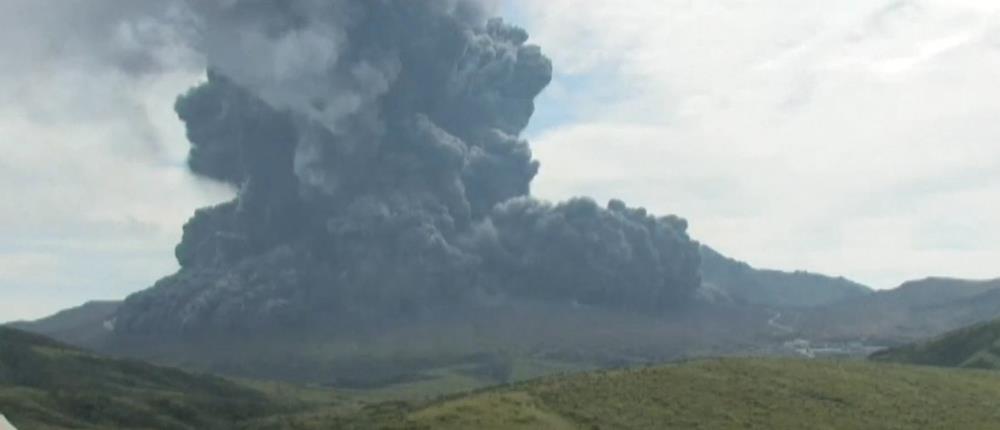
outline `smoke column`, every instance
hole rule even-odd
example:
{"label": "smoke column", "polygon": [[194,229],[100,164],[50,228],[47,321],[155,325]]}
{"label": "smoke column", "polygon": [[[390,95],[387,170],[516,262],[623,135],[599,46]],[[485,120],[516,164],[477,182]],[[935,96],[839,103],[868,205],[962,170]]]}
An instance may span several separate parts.
{"label": "smoke column", "polygon": [[208,80],[180,97],[175,104],[191,144],[188,163],[193,173],[232,185],[239,192],[233,201],[198,210],[186,226],[176,253],[181,270],[128,299],[118,313],[116,331],[129,333],[254,329],[419,313],[431,308],[468,305],[483,296],[566,302],[658,312],[684,301],[699,284],[697,245],[686,236],[686,221],[675,217],[657,217],[614,200],[604,207],[584,198],[553,204],[530,198],[530,183],[540,167],[520,134],[534,112],[533,100],[551,80],[553,66],[524,30],[487,17],[481,3],[456,0],[262,0],[192,1],[179,3],[171,18],[192,48],[205,58]]}

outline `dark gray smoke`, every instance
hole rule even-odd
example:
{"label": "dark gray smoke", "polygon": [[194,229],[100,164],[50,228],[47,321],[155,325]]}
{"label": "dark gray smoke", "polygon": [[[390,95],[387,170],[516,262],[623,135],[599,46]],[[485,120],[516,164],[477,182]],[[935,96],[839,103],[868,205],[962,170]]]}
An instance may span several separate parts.
{"label": "dark gray smoke", "polygon": [[686,235],[686,222],[676,217],[657,218],[613,200],[605,209],[584,198],[553,205],[529,198],[530,183],[540,167],[520,134],[534,112],[533,100],[551,80],[552,65],[522,29],[486,17],[477,2],[453,0],[289,0],[190,1],[187,7],[191,43],[206,58],[209,80],[178,99],[176,107],[192,145],[188,163],[194,173],[231,184],[239,190],[234,201],[198,210],[186,226],[176,254],[183,269],[128,299],[118,316],[118,331],[129,332],[256,328],[417,314],[436,307],[461,305],[483,297],[536,299],[657,311],[683,301],[698,285],[698,248]]}

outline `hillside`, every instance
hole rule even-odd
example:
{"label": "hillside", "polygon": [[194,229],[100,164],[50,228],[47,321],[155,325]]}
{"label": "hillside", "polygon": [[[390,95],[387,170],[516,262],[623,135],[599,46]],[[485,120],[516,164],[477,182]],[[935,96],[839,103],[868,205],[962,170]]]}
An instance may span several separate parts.
{"label": "hillside", "polygon": [[990,322],[978,324],[953,331],[928,341],[911,343],[907,345],[880,351],[872,355],[872,360],[938,366],[989,369],[1000,369],[1000,320],[995,320]]}
{"label": "hillside", "polygon": [[19,321],[8,324],[10,327],[44,335],[62,341],[78,345],[93,345],[106,335],[115,312],[121,306],[121,301],[91,301],[79,306],[61,311],[48,317],[33,321]]}
{"label": "hillside", "polygon": [[702,282],[710,288],[721,290],[733,300],[750,304],[786,307],[812,307],[826,305],[871,294],[872,290],[865,286],[841,277],[833,277],[801,271],[787,272],[755,268],[746,263],[725,256],[703,244],[700,248]]}
{"label": "hillside", "polygon": [[895,289],[879,291],[869,295],[848,300],[802,314],[795,328],[808,337],[819,339],[869,339],[891,345],[921,340],[976,323],[1000,317],[1000,280],[976,281],[941,278],[929,278],[922,280],[908,282]]}
{"label": "hillside", "polygon": [[418,385],[437,395],[545,375],[564,369],[614,368],[698,357],[744,355],[867,356],[872,350],[926,339],[963,326],[1000,317],[1000,281],[972,281],[938,278],[909,282],[893,290],[872,292],[845,279],[799,272],[791,273],[756,269],[703,247],[703,277],[717,295],[687,304],[657,316],[632,313],[574,302],[525,301],[502,296],[486,296],[476,305],[442,307],[396,318],[376,328],[348,320],[332,320],[325,330],[295,325],[279,330],[234,330],[225,336],[123,335],[112,330],[118,302],[90,303],[35,322],[18,323],[14,326],[102,353],[240,378],[268,379],[383,392]]}
{"label": "hillside", "polygon": [[352,401],[325,390],[310,390],[285,384],[246,381],[240,385],[210,376],[200,376],[132,361],[104,359],[39,336],[0,328],[0,411],[22,429],[102,429],[125,428],[174,429],[417,429],[561,429],[632,428],[775,429],[787,428],[986,429],[1000,419],[996,399],[1000,397],[1000,374],[976,370],[944,369],[871,362],[777,359],[709,359],[662,366],[565,374],[414,403],[387,401],[396,398],[416,398],[410,393],[356,394]]}
{"label": "hillside", "polygon": [[[790,306],[755,304],[733,299],[731,292],[717,300],[694,302],[660,316],[633,314],[571,302],[558,304],[522,301],[499,297],[477,306],[443,308],[378,328],[366,328],[344,320],[329,324],[326,332],[300,327],[291,331],[235,331],[224,338],[188,336],[115,336],[106,323],[115,302],[103,308],[88,304],[33,323],[19,323],[19,327],[103,353],[230,376],[327,385],[339,388],[389,390],[418,383],[435,386],[433,393],[448,393],[548,374],[559,369],[610,368],[698,357],[727,355],[812,355],[811,350],[828,351],[820,354],[864,356],[875,349],[925,339],[963,326],[1000,317],[1000,281],[968,281],[932,278],[907,283],[896,289],[871,293],[853,292],[831,304],[811,306]],[[720,256],[754,283],[740,284],[748,295],[755,287],[768,294],[762,284],[772,271],[762,271]],[[775,272],[786,283],[794,279],[825,279],[847,292],[851,281],[817,275]],[[515,369],[508,375],[474,371],[494,367]],[[799,339],[809,342],[806,350],[791,342]]]}
{"label": "hillside", "polygon": [[0,411],[15,425],[22,429],[103,429],[126,428],[181,429],[235,428],[243,421],[258,418],[279,410],[275,403],[263,394],[216,377],[193,375],[175,369],[159,367],[135,361],[107,359],[63,345],[47,338],[0,326]]}
{"label": "hillside", "polygon": [[414,409],[386,406],[370,409],[341,426],[349,428],[520,429],[592,429],[618,428],[641,429],[685,428],[714,429],[829,429],[852,428],[912,429],[991,429],[1000,418],[996,399],[1000,398],[1000,375],[976,371],[950,370],[848,361],[812,361],[761,359],[702,360],[673,366],[617,371],[606,371],[550,378],[457,397]]}

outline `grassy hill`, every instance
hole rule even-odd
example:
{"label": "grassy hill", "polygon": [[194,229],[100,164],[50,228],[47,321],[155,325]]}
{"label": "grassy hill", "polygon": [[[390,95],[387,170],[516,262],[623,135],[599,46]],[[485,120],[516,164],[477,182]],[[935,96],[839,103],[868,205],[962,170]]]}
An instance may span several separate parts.
{"label": "grassy hill", "polygon": [[914,343],[878,352],[872,355],[873,360],[937,366],[972,368],[985,369],[1000,369],[1000,320],[995,320],[990,322],[978,324],[953,331],[928,341]]}
{"label": "grassy hill", "polygon": [[766,359],[725,359],[690,362],[678,365],[614,371],[603,371],[544,379],[452,398],[414,409],[391,405],[372,407],[340,424],[344,428],[478,429],[735,429],[830,429],[855,428],[906,429],[992,429],[1000,419],[1000,375],[980,371],[939,369],[852,361],[813,361]]}
{"label": "grassy hill", "polygon": [[170,368],[159,367],[135,361],[106,359],[59,343],[44,337],[0,326],[0,410],[13,424],[23,429],[109,429],[128,428],[171,429],[240,428],[241,424],[287,409],[286,405],[276,402],[261,392],[240,386],[217,377],[194,375]]}
{"label": "grassy hill", "polygon": [[[240,383],[137,362],[101,358],[39,336],[0,327],[0,410],[21,429],[235,429],[258,430],[299,429],[600,429],[631,428],[767,429],[802,428],[963,429],[992,428],[1000,419],[1000,374],[976,370],[948,369],[856,361],[813,361],[782,359],[710,359],[665,366],[566,374],[414,403],[380,400],[369,393],[351,400],[321,389],[308,389],[280,383],[245,381]],[[408,397],[401,392],[381,398]]]}

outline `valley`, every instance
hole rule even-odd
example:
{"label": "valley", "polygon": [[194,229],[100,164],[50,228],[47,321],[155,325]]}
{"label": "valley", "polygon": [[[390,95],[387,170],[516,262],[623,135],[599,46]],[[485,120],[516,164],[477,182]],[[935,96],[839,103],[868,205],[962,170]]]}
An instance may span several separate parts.
{"label": "valley", "polygon": [[549,369],[548,376],[475,390],[475,383],[462,386],[461,375],[471,380],[470,368],[455,367],[437,376],[452,381],[461,393],[439,395],[418,384],[386,390],[331,389],[278,382],[220,378],[128,361],[108,359],[13,329],[0,329],[0,409],[19,429],[68,429],[107,430],[120,428],[269,430],[274,429],[582,429],[605,428],[656,429],[666,428],[747,429],[805,428],[988,429],[999,419],[1000,372],[935,368],[851,359],[721,358],[688,360],[671,364],[607,370]]}
{"label": "valley", "polygon": [[741,278],[732,276],[728,289],[709,284],[721,275],[707,271],[704,289],[713,288],[715,292],[659,317],[571,304],[507,300],[440,312],[380,327],[348,326],[332,330],[299,330],[295,333],[261,331],[252,335],[235,332],[228,336],[136,337],[116,336],[113,329],[115,302],[88,304],[38,321],[15,323],[14,327],[53,337],[66,343],[108,354],[240,378],[270,380],[343,390],[370,398],[417,400],[566,372],[633,367],[706,357],[732,357],[863,358],[881,349],[926,339],[1000,314],[1000,283],[934,279],[911,282],[891,291],[858,290],[852,283],[848,295],[804,306],[788,306],[778,302],[751,303],[733,297],[753,292],[756,273],[766,273],[770,279],[788,278],[784,288],[809,288],[806,279],[836,279],[760,270],[727,258],[738,268]]}

